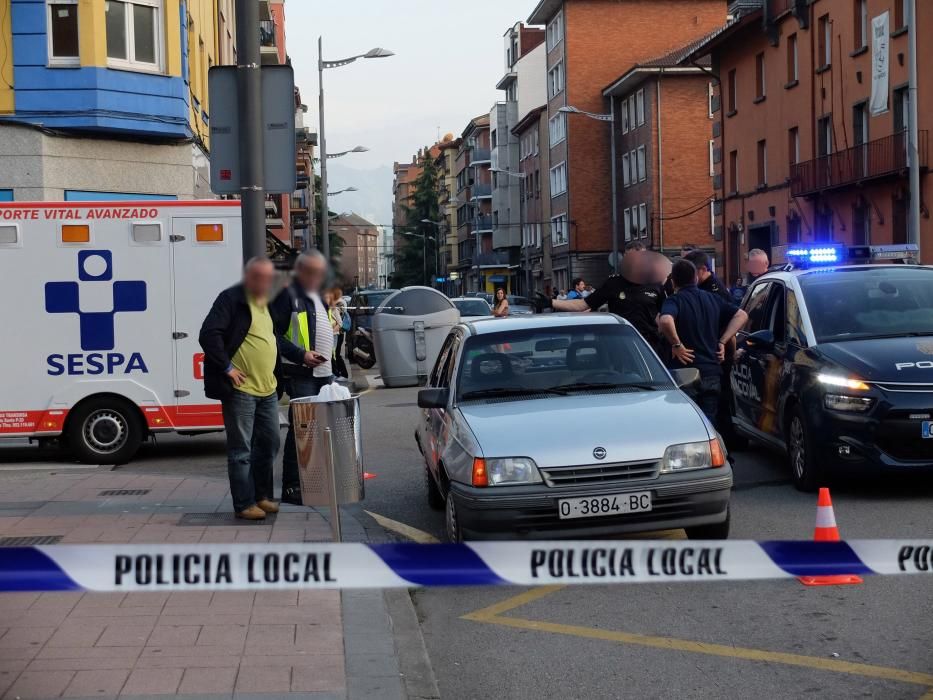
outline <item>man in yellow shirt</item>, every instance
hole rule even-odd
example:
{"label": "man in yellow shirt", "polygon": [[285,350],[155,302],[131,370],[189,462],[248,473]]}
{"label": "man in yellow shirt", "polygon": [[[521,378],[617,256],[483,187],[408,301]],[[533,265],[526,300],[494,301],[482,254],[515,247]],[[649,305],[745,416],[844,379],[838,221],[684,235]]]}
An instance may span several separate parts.
{"label": "man in yellow shirt", "polygon": [[268,304],[275,278],[274,266],[267,258],[253,258],[246,264],[242,283],[229,288],[217,297],[201,328],[199,341],[205,353],[204,378],[206,396],[222,402],[228,454],[228,474],[236,517],[253,520],[265,519],[267,513],[276,513],[280,507],[273,499],[273,465],[280,443],[276,372],[279,357],[277,335]]}

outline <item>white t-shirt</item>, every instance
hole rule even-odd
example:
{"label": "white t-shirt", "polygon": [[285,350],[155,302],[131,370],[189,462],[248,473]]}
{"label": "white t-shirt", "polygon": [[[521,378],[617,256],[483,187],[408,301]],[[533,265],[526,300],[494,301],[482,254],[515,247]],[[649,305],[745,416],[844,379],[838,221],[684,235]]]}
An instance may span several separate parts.
{"label": "white t-shirt", "polygon": [[329,377],[333,374],[331,363],[334,346],[334,332],[328,316],[327,310],[324,306],[318,294],[309,292],[308,297],[312,300],[315,306],[316,328],[315,344],[314,351],[323,355],[327,358],[326,362],[314,368],[313,377]]}

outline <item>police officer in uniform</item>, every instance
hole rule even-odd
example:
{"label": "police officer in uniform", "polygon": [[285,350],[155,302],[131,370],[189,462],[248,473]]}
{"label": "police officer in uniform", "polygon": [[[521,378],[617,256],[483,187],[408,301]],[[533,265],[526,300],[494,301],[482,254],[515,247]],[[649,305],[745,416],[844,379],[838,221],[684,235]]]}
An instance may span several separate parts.
{"label": "police officer in uniform", "polygon": [[727,301],[732,302],[733,298],[725,284],[712,272],[708,254],[702,251],[697,250],[693,250],[683,257],[693,263],[697,270],[698,288],[705,291],[718,295]]}

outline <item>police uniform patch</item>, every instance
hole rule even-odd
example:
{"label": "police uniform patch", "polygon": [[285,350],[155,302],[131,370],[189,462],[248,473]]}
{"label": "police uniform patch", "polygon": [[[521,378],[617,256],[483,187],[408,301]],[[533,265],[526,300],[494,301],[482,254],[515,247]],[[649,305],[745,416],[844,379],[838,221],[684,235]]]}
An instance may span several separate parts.
{"label": "police uniform patch", "polygon": [[618,297],[620,300],[624,300],[626,299],[626,295],[624,291],[620,292],[619,291]]}

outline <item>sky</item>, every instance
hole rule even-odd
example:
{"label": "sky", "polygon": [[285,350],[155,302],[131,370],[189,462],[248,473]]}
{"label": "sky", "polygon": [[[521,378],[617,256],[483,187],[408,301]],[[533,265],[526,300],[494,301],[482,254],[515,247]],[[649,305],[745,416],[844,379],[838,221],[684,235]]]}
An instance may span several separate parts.
{"label": "sky", "polygon": [[[346,67],[324,71],[327,150],[335,153],[361,144],[371,151],[329,161],[329,191],[355,185],[362,191],[333,197],[329,207],[334,211],[354,210],[378,224],[389,224],[391,217],[392,162],[408,162],[420,147],[431,144],[446,133],[460,134],[471,117],[487,112],[503,94],[494,87],[504,73],[504,33],[518,20],[526,20],[537,0],[316,0],[285,0],[286,46],[296,72],[296,82],[309,109],[305,125],[318,132],[317,37],[323,36],[324,60],[339,60],[380,46],[396,53],[394,57],[358,61]],[[358,183],[352,181],[359,170]]]}

